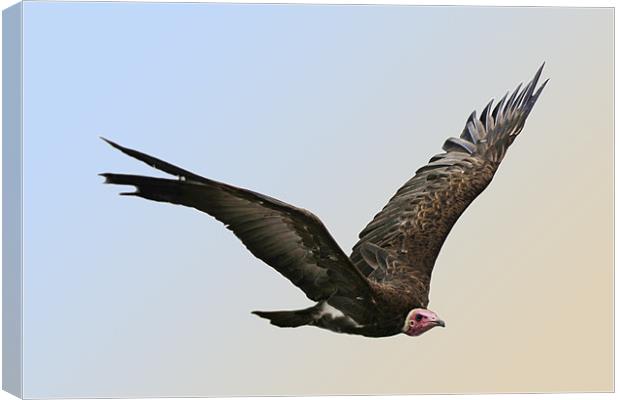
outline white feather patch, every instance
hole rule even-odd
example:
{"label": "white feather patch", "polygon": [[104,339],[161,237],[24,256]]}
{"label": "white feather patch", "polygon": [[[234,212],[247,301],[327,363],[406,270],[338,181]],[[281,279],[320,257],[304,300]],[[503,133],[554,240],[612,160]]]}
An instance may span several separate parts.
{"label": "white feather patch", "polygon": [[324,302],[319,310],[319,317],[322,317],[327,315],[334,319],[337,318],[346,317],[344,313],[341,311],[330,305],[326,302]]}
{"label": "white feather patch", "polygon": [[326,302],[323,302],[320,309],[318,310],[317,319],[319,319],[324,316],[328,316],[334,319],[344,318],[346,321],[356,327],[363,327],[352,318],[346,315],[340,310],[330,305]]}

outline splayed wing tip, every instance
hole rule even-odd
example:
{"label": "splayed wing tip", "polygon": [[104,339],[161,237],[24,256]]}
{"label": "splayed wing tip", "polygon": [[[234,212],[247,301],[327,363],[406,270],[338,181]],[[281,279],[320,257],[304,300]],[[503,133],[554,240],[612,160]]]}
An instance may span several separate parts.
{"label": "splayed wing tip", "polygon": [[102,136],[99,136],[99,138],[111,146],[117,149],[122,150],[125,148],[115,142],[106,138]]}

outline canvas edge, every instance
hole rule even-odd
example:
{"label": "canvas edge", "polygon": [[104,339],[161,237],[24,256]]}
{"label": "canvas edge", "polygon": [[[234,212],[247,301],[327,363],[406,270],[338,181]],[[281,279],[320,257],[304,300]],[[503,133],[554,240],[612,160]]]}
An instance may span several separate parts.
{"label": "canvas edge", "polygon": [[2,232],[2,294],[2,390],[21,398],[23,394],[23,364],[22,351],[23,347],[22,324],[22,285],[23,281],[22,268],[22,171],[22,106],[22,80],[23,76],[22,63],[22,39],[23,3],[19,2],[3,11],[3,44],[3,78],[3,108],[2,177],[3,181],[2,210],[3,215]]}

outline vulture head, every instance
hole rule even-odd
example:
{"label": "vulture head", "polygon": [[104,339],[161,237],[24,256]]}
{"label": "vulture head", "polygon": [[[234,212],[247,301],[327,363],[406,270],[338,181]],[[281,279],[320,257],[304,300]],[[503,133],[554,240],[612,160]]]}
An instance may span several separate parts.
{"label": "vulture head", "polygon": [[417,308],[410,311],[407,316],[403,328],[404,333],[410,336],[418,336],[437,326],[445,327],[445,322],[439,318],[437,314],[429,310],[421,308]]}

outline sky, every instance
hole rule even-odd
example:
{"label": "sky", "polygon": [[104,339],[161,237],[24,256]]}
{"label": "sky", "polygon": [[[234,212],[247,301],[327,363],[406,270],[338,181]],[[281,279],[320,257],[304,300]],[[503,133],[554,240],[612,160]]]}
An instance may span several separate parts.
{"label": "sky", "polygon": [[[612,390],[612,273],[613,14],[612,9],[108,3],[25,2],[24,7],[24,129],[24,396],[37,397],[450,393],[578,391]],[[98,172],[161,174],[103,144],[99,135],[151,154],[208,177],[267,194],[316,213],[348,254],[361,230],[414,171],[439,151],[445,138],[459,135],[469,113],[530,78],[544,60],[550,81],[489,187],[460,218],[444,245],[434,270],[429,307],[446,320],[447,328],[433,330],[422,336],[375,339],[336,334],[314,328],[278,329],[249,313],[253,310],[295,309],[311,304],[297,288],[252,255],[220,223],[192,209],[117,196],[118,188],[102,185]]]}

